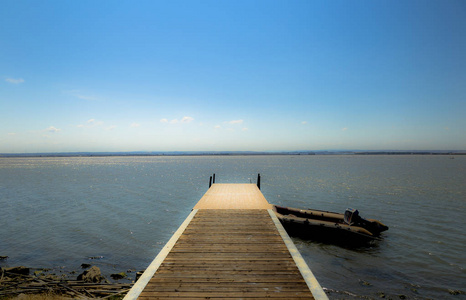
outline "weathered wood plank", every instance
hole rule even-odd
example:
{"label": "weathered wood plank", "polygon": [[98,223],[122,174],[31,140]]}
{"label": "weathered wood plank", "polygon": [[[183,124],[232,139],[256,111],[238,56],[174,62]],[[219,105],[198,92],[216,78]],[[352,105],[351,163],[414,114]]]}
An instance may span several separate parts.
{"label": "weathered wood plank", "polygon": [[[231,297],[208,297],[210,298],[202,297],[185,297],[181,296],[165,297],[145,296],[141,296],[137,299],[149,299],[153,300],[166,299],[180,299],[201,300],[207,300],[205,299],[214,300],[230,300],[233,298]],[[303,299],[303,297],[296,297],[283,296],[279,297],[275,297],[272,299],[277,300],[296,300]],[[268,297],[255,297],[253,298],[249,298],[249,299],[259,300],[269,300],[272,298]],[[248,298],[246,297],[241,298],[244,299],[248,299]]]}
{"label": "weathered wood plank", "polygon": [[189,257],[184,253],[170,253],[170,257],[166,257],[165,261],[176,260],[181,259],[214,260],[230,260],[228,259],[243,260],[278,260],[289,259],[290,257],[289,253],[274,254],[275,255],[269,257],[265,256],[268,252],[264,251],[265,252],[245,253],[226,252],[220,253],[213,252],[211,253],[207,252],[197,253],[191,253]]}
{"label": "weathered wood plank", "polygon": [[239,299],[246,298],[255,298],[259,297],[268,298],[273,298],[277,297],[281,298],[285,296],[289,297],[298,298],[303,298],[308,299],[310,292],[292,291],[286,292],[264,291],[232,292],[185,292],[187,293],[179,292],[154,292],[146,292],[144,296],[153,297],[181,297],[190,298],[202,297],[205,299],[209,299],[215,297],[227,297]]}
{"label": "weathered wood plank", "polygon": [[[212,297],[225,297],[227,293],[230,294],[236,294],[240,297],[254,297],[254,293],[258,297],[268,297],[271,293],[283,297],[285,293],[291,295],[308,294],[309,290],[297,286],[289,288],[284,288],[277,286],[270,285],[270,288],[256,288],[252,286],[244,287],[229,287],[228,284],[218,284],[219,286],[212,286],[208,287],[191,285],[190,287],[170,287],[172,288],[163,287],[159,290],[154,290],[158,287],[153,287],[153,289],[146,294],[166,294],[171,292],[180,293],[186,293],[185,296],[190,295],[194,297],[200,297],[195,293],[203,293],[207,296],[212,295]],[[249,293],[249,295],[245,295],[245,293]]]}
{"label": "weathered wood plank", "polygon": [[296,279],[296,276],[292,276],[287,276],[275,277],[269,276],[267,277],[263,276],[249,277],[245,278],[244,276],[230,277],[229,278],[211,277],[206,276],[204,277],[159,277],[155,278],[148,283],[149,286],[153,281],[156,285],[160,284],[175,283],[195,283],[200,284],[209,283],[226,284],[234,282],[242,284],[261,283],[275,283],[280,284],[290,282],[305,284],[305,279]]}
{"label": "weathered wood plank", "polygon": [[255,288],[263,289],[261,288],[286,289],[301,289],[303,285],[298,282],[258,282],[260,283],[252,282],[225,282],[221,285],[217,282],[204,282],[200,285],[196,282],[165,282],[161,284],[153,282],[149,282],[147,285],[154,289],[161,289],[177,287],[182,288],[197,290],[207,289],[214,288],[227,288],[231,289],[236,288],[242,289]]}
{"label": "weathered wood plank", "polygon": [[226,282],[249,283],[267,283],[300,282],[305,282],[304,279],[299,278],[290,282],[290,277],[294,278],[297,276],[291,276],[285,275],[273,277],[269,276],[240,276],[220,277],[206,275],[203,277],[199,276],[195,277],[179,277],[179,278],[167,276],[153,277],[149,283],[154,282],[154,283],[174,281],[172,282],[182,282],[186,283],[191,282]]}
{"label": "weathered wood plank", "polygon": [[204,268],[207,266],[211,268],[221,267],[226,268],[246,268],[250,269],[247,264],[254,264],[254,269],[273,269],[294,268],[295,265],[291,262],[287,261],[272,262],[274,261],[255,261],[251,260],[245,261],[194,261],[185,260],[181,261],[168,261],[163,263],[159,268],[174,268],[172,267],[181,268]]}

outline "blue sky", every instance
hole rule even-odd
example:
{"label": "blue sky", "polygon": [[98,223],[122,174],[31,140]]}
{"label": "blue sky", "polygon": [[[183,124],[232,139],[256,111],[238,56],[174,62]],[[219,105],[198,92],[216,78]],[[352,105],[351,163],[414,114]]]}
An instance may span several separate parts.
{"label": "blue sky", "polygon": [[466,150],[466,2],[460,0],[424,1],[237,1],[0,1],[0,153],[98,151],[132,151],[251,150],[256,151],[344,149],[391,150]]}

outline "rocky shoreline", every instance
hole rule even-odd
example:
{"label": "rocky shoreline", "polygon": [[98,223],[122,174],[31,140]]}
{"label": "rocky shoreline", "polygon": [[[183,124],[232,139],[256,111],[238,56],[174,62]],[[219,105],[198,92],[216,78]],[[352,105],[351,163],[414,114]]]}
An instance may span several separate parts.
{"label": "rocky shoreline", "polygon": [[[22,266],[8,267],[2,267],[0,270],[0,299],[11,299],[16,297],[18,299],[29,299],[27,298],[18,296],[34,294],[59,295],[63,297],[88,299],[89,298],[114,299],[122,299],[142,273],[131,270],[124,272],[115,273],[110,275],[111,279],[117,282],[113,283],[103,276],[99,267],[88,264],[81,264],[81,271],[73,271],[68,274],[57,274],[56,270],[44,268],[30,268]],[[123,283],[118,282],[121,280],[127,281]],[[129,275],[126,273],[134,273]]]}

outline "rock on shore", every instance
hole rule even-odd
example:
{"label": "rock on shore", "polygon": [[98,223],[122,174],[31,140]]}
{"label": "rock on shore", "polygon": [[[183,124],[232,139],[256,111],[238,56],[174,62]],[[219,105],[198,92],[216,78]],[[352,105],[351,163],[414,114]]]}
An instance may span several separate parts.
{"label": "rock on shore", "polygon": [[14,274],[19,275],[29,275],[30,269],[26,267],[22,266],[15,266],[17,267],[2,268],[2,272],[8,273],[14,275]]}
{"label": "rock on shore", "polygon": [[86,270],[77,277],[77,280],[81,280],[85,282],[94,283],[99,283],[103,280],[105,279],[102,275],[100,270],[101,269],[95,266],[92,266],[90,269]]}

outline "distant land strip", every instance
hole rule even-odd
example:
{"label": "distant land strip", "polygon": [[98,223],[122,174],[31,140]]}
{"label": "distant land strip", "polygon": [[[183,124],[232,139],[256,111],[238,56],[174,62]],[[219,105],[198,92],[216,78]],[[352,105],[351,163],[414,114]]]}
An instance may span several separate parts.
{"label": "distant land strip", "polygon": [[466,155],[466,150],[454,150],[450,151],[442,150],[418,151],[417,150],[409,151],[397,151],[393,150],[381,151],[355,151],[339,150],[317,151],[268,151],[264,152],[256,151],[179,151],[157,152],[74,152],[40,153],[0,153],[0,157],[97,157],[120,156],[237,156],[272,155],[451,155]]}

